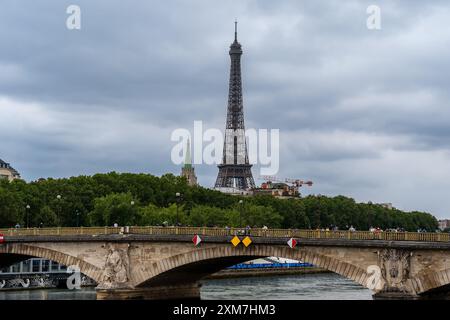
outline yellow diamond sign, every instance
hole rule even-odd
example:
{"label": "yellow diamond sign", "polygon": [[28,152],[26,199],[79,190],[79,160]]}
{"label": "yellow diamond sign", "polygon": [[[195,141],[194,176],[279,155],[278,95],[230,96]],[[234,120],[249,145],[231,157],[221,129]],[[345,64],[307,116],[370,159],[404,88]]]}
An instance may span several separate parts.
{"label": "yellow diamond sign", "polygon": [[235,247],[242,241],[238,238],[240,237],[235,236],[231,241],[231,242]]}
{"label": "yellow diamond sign", "polygon": [[246,237],[242,240],[242,242],[247,248],[252,242],[252,241],[248,236]]}

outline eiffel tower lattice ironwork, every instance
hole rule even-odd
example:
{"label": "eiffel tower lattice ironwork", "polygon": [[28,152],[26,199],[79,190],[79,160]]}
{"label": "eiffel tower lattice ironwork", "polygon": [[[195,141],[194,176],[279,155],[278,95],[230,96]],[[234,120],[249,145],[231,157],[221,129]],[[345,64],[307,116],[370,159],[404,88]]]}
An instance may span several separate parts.
{"label": "eiffel tower lattice ironwork", "polygon": [[244,190],[255,188],[255,185],[251,170],[252,165],[249,162],[245,134],[242,87],[241,70],[241,56],[243,52],[241,45],[237,40],[237,22],[235,22],[235,38],[233,43],[231,44],[229,53],[231,60],[228,101],[227,118],[224,143],[222,164],[218,165],[219,171],[214,188],[234,188]]}

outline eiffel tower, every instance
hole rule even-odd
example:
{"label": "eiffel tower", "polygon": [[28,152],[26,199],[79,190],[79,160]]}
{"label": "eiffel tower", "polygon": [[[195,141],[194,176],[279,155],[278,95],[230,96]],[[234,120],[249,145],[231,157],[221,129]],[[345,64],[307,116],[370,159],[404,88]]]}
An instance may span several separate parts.
{"label": "eiffel tower", "polygon": [[219,171],[214,188],[234,188],[244,190],[255,188],[255,185],[251,170],[252,165],[249,162],[245,134],[242,90],[241,69],[240,59],[243,52],[240,44],[237,40],[237,22],[235,22],[235,38],[233,43],[231,44],[229,53],[231,60],[228,101],[227,116],[222,164],[218,165]]}

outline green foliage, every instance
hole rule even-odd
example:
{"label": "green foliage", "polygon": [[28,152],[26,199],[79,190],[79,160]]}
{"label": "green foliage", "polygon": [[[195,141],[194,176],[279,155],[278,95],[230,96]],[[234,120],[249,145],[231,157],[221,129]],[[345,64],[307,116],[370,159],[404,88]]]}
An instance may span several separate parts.
{"label": "green foliage", "polygon": [[182,206],[178,206],[178,214],[177,211],[177,204],[172,204],[168,207],[158,207],[153,204],[146,205],[148,206],[140,208],[140,225],[166,226],[173,226],[177,224],[177,222],[185,226],[188,222],[188,219],[184,210]]}
{"label": "green foliage", "polygon": [[[62,179],[43,179],[30,183],[20,180],[10,182],[0,180],[0,227],[12,227],[16,224],[26,225],[27,215],[30,227],[46,226],[76,226],[78,212],[79,224],[84,226],[125,225],[175,225],[177,221],[184,225],[230,227],[244,226],[259,227],[265,225],[271,228],[326,228],[332,226],[345,229],[352,225],[358,230],[367,230],[371,226],[383,229],[401,227],[409,231],[420,229],[435,231],[438,224],[436,218],[429,213],[419,212],[405,212],[395,209],[390,210],[379,205],[359,203],[348,197],[309,196],[301,199],[279,199],[269,196],[243,197],[229,195],[216,191],[196,186],[192,187],[188,186],[185,179],[169,174],[158,177],[147,174],[112,173],[90,176],[81,176]],[[176,199],[176,192],[181,193],[182,199]],[[243,200],[243,205],[239,204],[239,200]],[[25,209],[28,204],[31,209]]]}
{"label": "green foliage", "polygon": [[192,226],[207,226],[209,227],[218,226],[222,227],[229,226],[235,222],[233,218],[234,214],[232,214],[230,209],[224,209],[203,205],[198,205],[191,209],[189,217],[189,221]]}
{"label": "green foliage", "polygon": [[13,226],[18,223],[23,225],[23,205],[19,194],[11,190],[9,190],[0,185],[0,225],[5,226]]}
{"label": "green foliage", "polygon": [[280,228],[283,220],[283,218],[279,213],[275,211],[275,209],[269,206],[264,206],[260,205],[250,204],[249,205],[245,204],[242,209],[243,224],[253,227],[263,227],[264,225],[269,226],[273,228]]}
{"label": "green foliage", "polygon": [[119,225],[135,225],[138,220],[139,222],[138,213],[138,208],[132,203],[133,199],[132,193],[127,193],[113,193],[103,197],[95,198],[94,201],[94,208],[89,214],[89,220],[91,225],[112,225],[116,223]]}
{"label": "green foliage", "polygon": [[40,225],[44,227],[51,227],[58,226],[59,224],[58,219],[59,221],[57,214],[52,210],[50,206],[46,205],[40,209],[39,216],[35,216],[33,221],[34,225]]}

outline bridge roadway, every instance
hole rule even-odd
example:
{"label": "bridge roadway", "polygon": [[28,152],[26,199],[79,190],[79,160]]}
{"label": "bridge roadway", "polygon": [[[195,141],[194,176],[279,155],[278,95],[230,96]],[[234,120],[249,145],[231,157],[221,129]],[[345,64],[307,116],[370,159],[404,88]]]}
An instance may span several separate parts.
{"label": "bridge roadway", "polygon": [[[450,290],[450,240],[447,233],[383,233],[336,231],[264,229],[252,229],[248,236],[252,241],[248,248],[241,242],[236,247],[229,242],[236,234],[242,242],[247,235],[240,234],[242,229],[174,227],[118,227],[90,228],[10,229],[0,231],[6,241],[0,245],[0,266],[5,266],[32,257],[46,258],[69,266],[74,265],[79,267],[80,271],[97,282],[97,299],[125,299],[200,298],[200,280],[228,266],[261,257],[275,256],[304,261],[339,274],[371,289],[376,297],[411,298],[423,298],[439,295],[447,295]],[[290,248],[286,243],[292,237],[298,241],[296,248]],[[196,247],[192,241],[193,235],[200,235],[202,241]]]}

